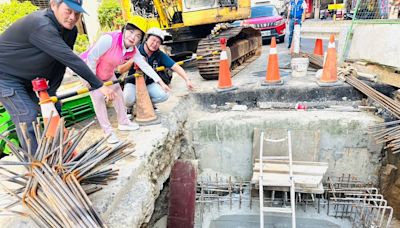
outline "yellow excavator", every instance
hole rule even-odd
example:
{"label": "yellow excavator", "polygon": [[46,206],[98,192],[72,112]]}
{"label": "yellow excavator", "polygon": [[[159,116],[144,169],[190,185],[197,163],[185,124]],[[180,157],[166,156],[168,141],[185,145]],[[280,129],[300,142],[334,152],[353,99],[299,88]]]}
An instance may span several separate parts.
{"label": "yellow excavator", "polygon": [[[219,70],[219,55],[210,55],[210,53],[220,50],[219,38],[223,37],[227,38],[228,56],[231,62],[232,76],[234,75],[247,64],[261,54],[262,41],[260,32],[254,28],[237,26],[238,27],[229,26],[227,23],[243,19],[249,18],[251,4],[250,0],[147,0],[120,0],[123,11],[123,17],[128,20],[147,25],[141,27],[157,27],[167,30],[172,36],[172,42],[165,44],[172,48],[171,54],[177,56],[187,55],[193,53],[202,56],[208,56],[196,62],[201,76],[205,79],[217,79]],[[143,8],[138,7],[138,2],[140,2]]]}

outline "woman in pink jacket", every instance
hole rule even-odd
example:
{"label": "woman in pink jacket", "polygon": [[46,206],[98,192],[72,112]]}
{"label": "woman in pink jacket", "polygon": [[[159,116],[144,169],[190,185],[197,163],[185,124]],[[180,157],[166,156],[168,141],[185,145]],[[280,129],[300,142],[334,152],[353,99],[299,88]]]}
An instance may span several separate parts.
{"label": "woman in pink jacket", "polygon": [[[101,36],[94,46],[82,54],[81,57],[86,61],[88,65],[101,81],[106,81],[115,80],[116,78],[114,71],[117,66],[122,64],[132,58],[133,60],[145,74],[149,76],[163,88],[166,92],[170,91],[169,87],[164,83],[155,71],[151,68],[137,49],[136,46],[143,38],[144,32],[132,23],[128,23],[122,30],[108,33]],[[93,90],[90,94],[94,107],[97,119],[105,134],[111,134],[108,139],[108,143],[118,143],[119,139],[114,132],[110,122],[108,118],[106,105],[103,94],[98,90]],[[123,93],[119,84],[114,84],[109,87],[116,92],[117,96],[112,102],[118,118],[118,130],[127,131],[137,130],[139,128],[138,124],[130,121],[126,113],[126,108],[123,99]]]}

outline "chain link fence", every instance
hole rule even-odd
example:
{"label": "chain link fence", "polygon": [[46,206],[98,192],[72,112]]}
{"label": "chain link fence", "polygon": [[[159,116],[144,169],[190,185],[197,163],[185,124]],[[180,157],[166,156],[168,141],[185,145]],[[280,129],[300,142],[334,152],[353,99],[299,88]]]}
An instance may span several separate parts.
{"label": "chain link fence", "polygon": [[364,21],[368,23],[374,23],[374,21],[381,23],[400,23],[399,14],[400,4],[400,0],[352,0],[351,5],[355,7],[349,13],[355,23],[363,22]]}
{"label": "chain link fence", "polygon": [[342,53],[342,59],[345,60],[349,52],[350,46],[354,31],[355,27],[359,24],[364,24],[368,25],[379,24],[393,25],[397,26],[400,25],[400,0],[350,0],[347,4],[347,12],[345,16],[349,17],[353,20],[347,32],[346,38],[344,46],[344,50]]}

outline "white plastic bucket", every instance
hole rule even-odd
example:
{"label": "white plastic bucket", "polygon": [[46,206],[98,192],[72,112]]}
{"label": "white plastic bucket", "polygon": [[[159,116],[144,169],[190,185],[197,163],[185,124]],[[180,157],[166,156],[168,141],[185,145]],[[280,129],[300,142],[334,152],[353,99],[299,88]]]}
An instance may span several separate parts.
{"label": "white plastic bucket", "polygon": [[309,63],[309,59],[307,58],[292,58],[291,62],[292,76],[295,77],[304,77],[307,75],[307,71]]}

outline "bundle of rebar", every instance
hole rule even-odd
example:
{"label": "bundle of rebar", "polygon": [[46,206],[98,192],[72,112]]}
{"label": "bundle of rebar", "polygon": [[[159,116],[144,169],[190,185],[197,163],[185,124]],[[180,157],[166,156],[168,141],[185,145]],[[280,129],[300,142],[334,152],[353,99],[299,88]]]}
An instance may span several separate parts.
{"label": "bundle of rebar", "polygon": [[360,80],[353,76],[346,76],[345,79],[347,83],[348,83],[363,93],[383,107],[389,111],[396,117],[400,120],[400,103],[392,99],[377,91]]}
{"label": "bundle of rebar", "polygon": [[[0,139],[4,139],[18,161],[0,161],[1,179],[1,187],[7,192],[7,197],[3,197],[1,201],[8,203],[1,206],[0,211],[25,216],[29,215],[38,226],[43,227],[107,227],[95,210],[88,195],[102,189],[98,185],[106,185],[110,180],[114,180],[118,174],[118,170],[112,168],[110,165],[134,152],[132,143],[122,143],[113,147],[107,146],[105,142],[109,135],[96,141],[77,154],[77,147],[93,122],[79,130],[64,128],[64,120],[61,120],[54,137],[46,136],[49,124],[42,131],[40,121],[35,125],[35,135],[39,146],[33,154],[30,147],[30,139],[26,137],[27,133],[26,123],[20,126],[24,134],[23,139],[28,147],[27,151],[14,145],[1,134]],[[24,167],[25,173],[18,173],[8,169],[10,165]],[[21,204],[29,209],[29,213],[20,212],[11,208]],[[8,187],[9,183],[17,187]]]}
{"label": "bundle of rebar", "polygon": [[[375,138],[377,144],[382,143],[386,143],[385,149],[389,149],[395,154],[400,152],[400,121],[392,121],[371,127],[372,133]],[[360,80],[353,76],[345,76],[346,82],[353,86],[383,107],[392,113],[396,118],[400,119],[400,103],[389,97],[388,97],[372,88]]]}
{"label": "bundle of rebar", "polygon": [[387,145],[383,148],[389,150],[394,154],[399,153],[400,151],[400,120],[396,120],[396,121],[387,122],[380,124],[375,125],[370,127],[371,134],[373,135],[377,144],[384,143]]}

